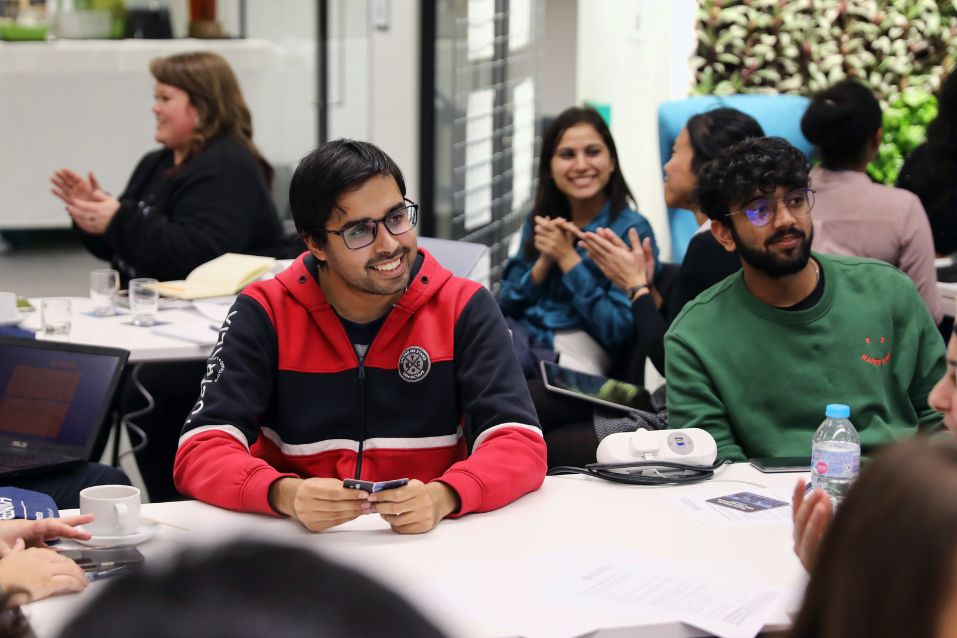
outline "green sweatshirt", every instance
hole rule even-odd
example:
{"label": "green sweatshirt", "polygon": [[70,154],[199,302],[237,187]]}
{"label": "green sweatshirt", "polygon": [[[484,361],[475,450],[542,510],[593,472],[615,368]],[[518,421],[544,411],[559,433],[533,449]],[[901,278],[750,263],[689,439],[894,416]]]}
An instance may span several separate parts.
{"label": "green sweatshirt", "polygon": [[826,403],[843,403],[851,406],[851,420],[859,432],[864,452],[915,432],[916,427],[937,429],[943,418],[927,405],[928,394],[945,371],[943,339],[910,278],[888,264],[864,258],[815,255],[824,276],[824,295],[813,308],[797,311],[778,310],[759,301],[747,290],[740,271],[701,294],[677,316],[665,338],[669,420],[670,428],[700,427],[712,433],[717,443],[719,457],[742,461],[749,457],[810,456],[812,435],[823,419]]}

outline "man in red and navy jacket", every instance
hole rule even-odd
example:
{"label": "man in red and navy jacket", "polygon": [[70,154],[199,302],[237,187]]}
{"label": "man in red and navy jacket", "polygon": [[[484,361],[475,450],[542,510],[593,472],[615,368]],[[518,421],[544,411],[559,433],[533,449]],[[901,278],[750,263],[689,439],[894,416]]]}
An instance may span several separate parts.
{"label": "man in red and navy jacket", "polygon": [[[371,144],[341,140],[322,145],[300,162],[289,189],[293,218],[309,249],[278,277],[246,287],[231,309],[207,365],[198,400],[184,426],[174,466],[174,481],[182,493],[228,509],[294,517],[310,530],[319,531],[370,513],[379,513],[397,533],[430,531],[442,518],[499,508],[542,485],[546,468],[546,448],[505,323],[491,294],[477,283],[454,276],[415,243],[418,207],[407,199],[402,173],[387,155]],[[375,493],[343,487],[343,478],[379,481],[408,477],[408,485]]]}

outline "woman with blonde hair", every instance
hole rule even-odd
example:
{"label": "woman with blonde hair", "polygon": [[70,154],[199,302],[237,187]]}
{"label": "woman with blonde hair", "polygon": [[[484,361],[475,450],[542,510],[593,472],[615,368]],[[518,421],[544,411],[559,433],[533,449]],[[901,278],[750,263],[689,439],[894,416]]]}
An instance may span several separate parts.
{"label": "woman with blonde hair", "polygon": [[136,277],[155,277],[159,279],[182,279],[195,267],[227,252],[278,255],[282,254],[282,228],[269,191],[273,170],[253,142],[251,117],[237,81],[226,60],[212,52],[189,52],[152,60],[149,68],[156,82],[152,112],[156,119],[155,140],[163,147],[150,152],[141,159],[123,193],[116,199],[104,191],[91,171],[86,178],[65,167],[51,175],[52,193],[62,200],[87,249],[97,257],[111,261],[124,280]]}
{"label": "woman with blonde hair", "polygon": [[[60,169],[52,175],[53,193],[63,201],[87,250],[101,259],[110,260],[124,282],[135,277],[154,277],[161,280],[183,279],[196,267],[227,252],[291,257],[296,247],[285,244],[278,215],[270,193],[271,168],[253,142],[251,116],[229,63],[213,52],[188,52],[153,60],[149,68],[156,82],[154,93],[155,139],[162,147],[143,156],[123,192],[117,199],[103,191],[92,172],[85,178],[68,169]],[[151,411],[137,419],[137,425],[148,435],[148,445],[137,451],[137,463],[153,502],[179,498],[172,481],[172,465],[181,426],[195,402],[197,389],[206,367],[202,361],[151,363],[141,369],[139,379],[156,401]],[[136,385],[127,381],[120,394],[121,414],[145,407]]]}

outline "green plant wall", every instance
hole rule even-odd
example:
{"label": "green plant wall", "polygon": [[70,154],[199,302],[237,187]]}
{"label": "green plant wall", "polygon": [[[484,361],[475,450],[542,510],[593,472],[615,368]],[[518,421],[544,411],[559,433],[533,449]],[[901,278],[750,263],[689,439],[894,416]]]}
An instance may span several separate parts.
{"label": "green plant wall", "polygon": [[904,156],[921,139],[931,107],[927,105],[957,58],[957,0],[699,0],[696,53],[692,59],[696,94],[783,93],[811,95],[845,78],[856,78],[872,88],[885,109],[885,142],[870,174],[880,181],[893,182]]}

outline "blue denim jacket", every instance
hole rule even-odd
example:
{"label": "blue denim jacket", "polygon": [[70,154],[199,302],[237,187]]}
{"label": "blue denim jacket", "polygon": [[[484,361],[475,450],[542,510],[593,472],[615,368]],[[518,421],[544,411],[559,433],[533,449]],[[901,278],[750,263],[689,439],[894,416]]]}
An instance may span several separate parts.
{"label": "blue denim jacket", "polygon": [[[583,261],[564,274],[556,265],[549,273],[542,286],[531,281],[531,270],[535,260],[525,257],[524,248],[533,231],[533,225],[527,222],[523,228],[519,252],[507,262],[499,295],[499,304],[504,315],[514,319],[527,327],[533,336],[545,347],[552,348],[554,331],[583,329],[614,357],[614,351],[629,343],[634,335],[634,329],[630,301],[625,293],[616,287],[587,256],[583,248],[575,247]],[[613,222],[609,223],[609,203],[600,212],[583,230],[595,231],[600,227],[608,227],[627,242],[629,228],[636,228],[641,238],[650,237],[657,265],[658,250],[652,228],[645,218],[627,207]]]}

